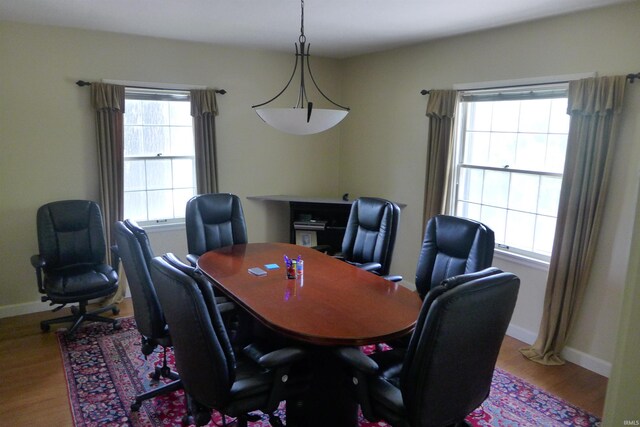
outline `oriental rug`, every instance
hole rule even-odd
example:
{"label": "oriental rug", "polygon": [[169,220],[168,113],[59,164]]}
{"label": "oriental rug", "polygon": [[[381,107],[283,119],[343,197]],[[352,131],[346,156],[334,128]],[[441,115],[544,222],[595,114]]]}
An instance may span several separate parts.
{"label": "oriental rug", "polygon": [[[162,366],[162,354],[156,351],[146,361],[140,350],[140,337],[133,318],[122,318],[121,330],[113,330],[110,325],[98,323],[89,324],[77,331],[72,341],[60,332],[58,338],[67,382],[69,398],[74,425],[80,427],[115,426],[157,427],[162,426],[180,426],[182,416],[185,412],[184,393],[179,391],[145,401],[139,411],[133,413],[129,410],[134,396],[158,384],[149,378],[156,365]],[[533,426],[597,426],[601,423],[598,418],[500,369],[496,369],[489,398],[466,419],[473,427],[488,426],[514,427]],[[381,427],[389,425],[383,422],[370,422],[360,416],[359,427]],[[266,415],[262,420],[249,423],[250,427],[264,427],[269,425]],[[214,412],[210,426],[222,425],[221,414]],[[284,402],[279,409],[279,415],[285,420]],[[173,367],[173,355],[169,353],[169,364]],[[372,346],[363,350],[371,351]]]}

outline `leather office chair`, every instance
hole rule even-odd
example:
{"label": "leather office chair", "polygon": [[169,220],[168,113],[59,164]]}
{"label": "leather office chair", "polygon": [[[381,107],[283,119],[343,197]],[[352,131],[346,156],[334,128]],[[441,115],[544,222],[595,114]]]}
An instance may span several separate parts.
{"label": "leather office chair", "polygon": [[296,348],[284,348],[266,353],[257,345],[249,345],[244,350],[244,354],[235,354],[220,315],[211,285],[200,272],[185,264],[177,263],[175,257],[153,258],[151,265],[151,274],[172,335],[176,363],[188,398],[189,410],[196,425],[204,425],[210,421],[212,408],[228,415],[238,417],[238,427],[247,426],[248,412],[259,410],[271,415],[271,423],[279,426],[279,418],[273,414],[281,401],[303,390],[308,379],[307,368],[299,374],[293,367],[294,363],[303,362],[306,353]]}
{"label": "leather office chair", "polygon": [[397,349],[366,356],[357,348],[343,348],[336,351],[350,368],[353,376],[353,390],[366,418],[370,420],[383,419],[395,427],[411,427],[465,425],[465,417],[481,404],[488,396],[498,353],[515,306],[520,281],[515,275],[492,268],[479,272],[450,278],[430,290],[425,297],[418,321],[407,349]]}
{"label": "leather office chair", "polygon": [[400,216],[400,209],[396,204],[387,200],[376,198],[363,197],[356,200],[352,205],[342,243],[341,252],[335,256],[368,271],[384,276],[388,275],[390,268]]}
{"label": "leather office chair", "polygon": [[61,304],[52,311],[59,310],[69,303],[78,303],[78,307],[72,306],[72,315],[43,321],[40,324],[42,331],[47,332],[53,323],[74,322],[66,333],[71,337],[83,321],[97,321],[111,323],[116,330],[120,326],[117,319],[98,316],[98,314],[111,310],[114,315],[120,311],[116,305],[110,305],[87,313],[88,300],[105,297],[114,294],[118,287],[118,276],[116,268],[105,263],[106,249],[101,212],[99,207],[94,201],[76,200],[67,200],[49,203],[40,207],[37,212],[37,229],[39,253],[31,257],[31,263],[36,271],[37,282],[42,302],[50,301],[50,305]]}
{"label": "leather office chair", "polygon": [[415,285],[422,299],[430,289],[438,285],[444,280],[453,276],[479,271],[491,266],[493,258],[495,242],[494,232],[482,223],[464,218],[444,215],[437,215],[428,220],[417,266]]}
{"label": "leather office chair", "polygon": [[185,219],[186,225],[188,252],[187,259],[194,267],[199,256],[207,251],[230,245],[247,243],[247,233],[245,220],[241,202],[238,196],[226,193],[213,193],[194,196],[187,202]]}
{"label": "leather office chair", "polygon": [[136,396],[131,406],[132,411],[138,411],[142,402],[162,394],[170,393],[183,387],[177,373],[171,371],[167,365],[167,348],[172,345],[168,327],[150,275],[149,264],[154,255],[146,232],[133,221],[125,220],[124,222],[118,221],[114,224],[119,255],[124,267],[128,282],[133,304],[135,321],[142,338],[141,350],[145,357],[152,353],[157,346],[161,346],[163,350],[163,364],[162,368],[156,366],[152,379],[158,380],[162,377],[172,379],[173,381]]}

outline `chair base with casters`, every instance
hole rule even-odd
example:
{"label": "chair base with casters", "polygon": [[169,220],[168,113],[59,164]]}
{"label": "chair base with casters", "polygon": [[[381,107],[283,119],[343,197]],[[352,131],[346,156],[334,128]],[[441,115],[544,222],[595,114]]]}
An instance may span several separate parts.
{"label": "chair base with casters", "polygon": [[[73,336],[81,324],[81,323],[86,321],[91,322],[102,322],[112,324],[114,329],[120,329],[120,323],[119,319],[100,316],[97,315],[111,310],[114,315],[119,314],[119,309],[116,304],[109,305],[87,313],[87,301],[81,301],[78,306],[72,306],[71,309],[72,314],[67,316],[46,320],[40,322],[40,327],[43,332],[49,332],[51,324],[73,322],[73,325],[67,330],[66,335]],[[53,310],[54,311],[61,309],[65,305],[61,305]],[[43,302],[47,300],[46,297],[42,297]]]}
{"label": "chair base with casters", "polygon": [[[153,374],[151,374],[151,378],[156,381],[158,381],[162,378],[166,378],[172,380],[172,382],[157,386],[151,390],[147,391],[136,396],[134,401],[129,408],[134,412],[139,410],[143,401],[151,399],[161,395],[184,389],[178,373],[170,369],[167,363],[167,348],[163,346],[163,363],[162,367],[155,366]],[[141,350],[145,357],[152,353],[158,344],[152,340],[148,339],[143,336],[142,339],[142,348]]]}

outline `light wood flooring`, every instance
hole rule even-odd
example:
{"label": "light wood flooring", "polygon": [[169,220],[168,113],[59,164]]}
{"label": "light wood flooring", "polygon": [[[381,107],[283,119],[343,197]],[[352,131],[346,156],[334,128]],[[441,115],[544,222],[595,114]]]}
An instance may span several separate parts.
{"label": "light wood flooring", "polygon": [[[64,315],[65,309],[57,313],[45,312],[0,319],[0,424],[10,426],[72,426],[72,421],[62,363],[54,332],[42,333],[39,326],[41,320]],[[526,344],[507,336],[502,347],[498,362],[499,367],[599,417],[602,416],[607,383],[606,378],[571,363],[561,366],[545,367],[529,361],[522,357],[517,350]],[[131,302],[128,298],[120,305],[121,311],[118,316],[129,316],[133,314]]]}

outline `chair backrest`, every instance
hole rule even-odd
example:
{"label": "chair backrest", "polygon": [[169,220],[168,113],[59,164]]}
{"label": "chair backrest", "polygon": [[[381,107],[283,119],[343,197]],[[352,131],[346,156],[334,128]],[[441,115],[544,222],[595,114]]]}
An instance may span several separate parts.
{"label": "chair backrest", "polygon": [[399,222],[400,210],[396,204],[387,200],[376,198],[362,197],[353,202],[342,244],[342,253],[346,260],[360,263],[373,262],[381,263],[382,268],[376,272],[384,276],[389,273],[396,237]]}
{"label": "chair backrest", "polygon": [[418,262],[415,282],[418,293],[423,298],[430,289],[438,285],[442,281],[453,276],[475,272],[490,267],[493,259],[495,240],[493,231],[482,223],[464,218],[444,215],[438,215],[428,220]]}
{"label": "chair backrest", "polygon": [[133,221],[125,220],[124,222],[118,221],[114,224],[115,232],[119,255],[123,265],[129,285],[134,310],[134,314],[138,331],[145,337],[151,340],[168,337],[168,328],[150,274],[149,268],[153,255],[147,233]]}
{"label": "chair backrest", "polygon": [[66,200],[49,203],[40,207],[37,212],[37,229],[39,253],[47,262],[45,272],[80,264],[104,264],[106,253],[106,249],[101,210],[96,202],[83,200]]}
{"label": "chair backrest", "polygon": [[186,226],[188,253],[199,256],[207,251],[230,245],[247,243],[247,234],[245,220],[241,202],[238,196],[226,193],[214,193],[195,196],[187,202],[185,220]]}
{"label": "chair backrest", "polygon": [[191,276],[178,269],[162,258],[156,256],[151,263],[151,275],[171,333],[177,369],[185,389],[188,394],[198,402],[211,408],[222,408],[230,401],[230,389],[235,380],[235,359],[231,345],[215,301],[211,285],[201,276]]}
{"label": "chair backrest", "polygon": [[400,386],[409,422],[413,426],[426,426],[454,424],[461,421],[484,401],[489,393],[497,357],[515,306],[520,282],[519,278],[510,273],[504,273],[494,267],[480,272],[451,278],[431,290],[425,297],[416,328],[411,338],[401,373]]}

